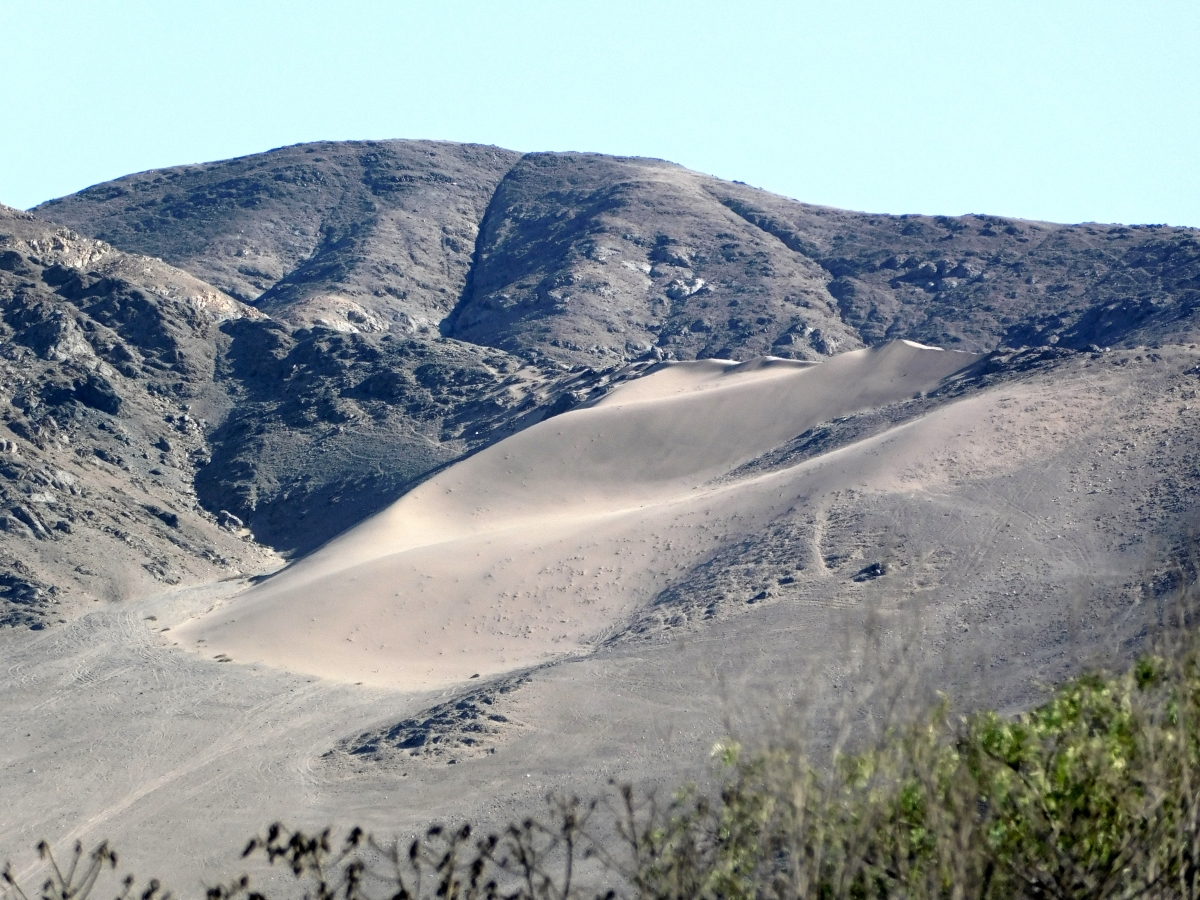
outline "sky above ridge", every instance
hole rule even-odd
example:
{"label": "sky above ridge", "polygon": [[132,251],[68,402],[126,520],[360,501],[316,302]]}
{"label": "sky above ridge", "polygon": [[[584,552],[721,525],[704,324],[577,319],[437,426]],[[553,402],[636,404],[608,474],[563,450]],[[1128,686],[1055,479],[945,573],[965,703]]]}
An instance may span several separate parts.
{"label": "sky above ridge", "polygon": [[0,203],[24,208],[133,171],[242,155],[314,139],[425,138],[495,144],[517,150],[578,150],[661,158],[806,201],[873,212],[946,214],[985,213],[1048,220],[1200,225],[1200,3],[1191,0],[1011,2],[755,2],[709,2],[441,1],[187,0],[1,0],[0,22]]}

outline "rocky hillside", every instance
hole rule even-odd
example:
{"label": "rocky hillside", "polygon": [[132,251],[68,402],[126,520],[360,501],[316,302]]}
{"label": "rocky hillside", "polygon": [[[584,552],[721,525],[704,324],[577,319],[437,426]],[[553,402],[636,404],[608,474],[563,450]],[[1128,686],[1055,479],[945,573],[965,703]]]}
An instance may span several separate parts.
{"label": "rocky hillside", "polygon": [[58,617],[61,601],[124,597],[185,580],[209,579],[263,567],[265,550],[249,542],[237,519],[205,510],[197,500],[193,479],[210,460],[206,432],[228,415],[228,398],[214,380],[214,365],[230,341],[220,330],[221,323],[265,317],[183,272],[154,259],[132,256],[17,211],[0,208],[0,444],[0,624],[40,626]]}
{"label": "rocky hillside", "polygon": [[944,217],[871,215],[812,206],[654,160],[556,153],[518,155],[494,148],[427,142],[393,141],[302,145],[242,159],[132,175],[41,206],[37,213],[130,251],[155,255],[290,323],[318,324],[344,331],[422,334],[429,328],[472,343],[579,364],[608,366],[652,352],[678,357],[778,355],[809,358],[899,337],[972,350],[1028,345],[1109,346],[1178,332],[1199,300],[1200,246],[1195,229],[1049,224],[985,216]]}
{"label": "rocky hillside", "polygon": [[1200,234],[1192,229],[1035,223],[988,216],[943,217],[870,215],[812,206],[654,160],[552,153],[522,155],[492,147],[409,141],[303,144],[241,159],[136,174],[0,219],[0,353],[3,359],[0,506],[0,619],[34,625],[53,620],[52,599],[127,595],[169,582],[268,566],[267,547],[289,554],[308,551],[393,500],[443,464],[591,397],[663,358],[779,356],[809,360],[897,338],[969,350],[1054,346],[1065,352],[1194,341],[1200,294]]}
{"label": "rocky hillside", "polygon": [[432,329],[450,312],[463,289],[480,222],[498,183],[520,155],[491,147],[425,142],[311,143],[211,165],[186,166],[132,175],[44,205],[36,212],[128,250],[160,257],[294,325],[320,325],[341,330],[410,332]]}
{"label": "rocky hillside", "polygon": [[270,547],[292,553],[311,549],[393,499],[429,471],[638,370],[602,373],[533,365],[503,352],[440,338],[289,327],[159,259],[126,253],[26,213],[0,207],[0,584],[0,625],[45,626],[85,601],[134,596],[175,584],[254,572],[279,564]]}

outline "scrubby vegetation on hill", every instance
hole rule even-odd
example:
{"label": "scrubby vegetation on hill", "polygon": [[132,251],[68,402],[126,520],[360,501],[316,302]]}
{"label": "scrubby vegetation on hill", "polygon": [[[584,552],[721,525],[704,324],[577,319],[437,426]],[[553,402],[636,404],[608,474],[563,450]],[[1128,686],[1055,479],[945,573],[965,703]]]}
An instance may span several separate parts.
{"label": "scrubby vegetation on hill", "polygon": [[[261,888],[245,874],[208,890],[208,900],[258,900],[279,892],[318,900],[439,897],[566,900],[571,897],[688,898],[1092,898],[1195,897],[1200,884],[1200,643],[1194,635],[1141,657],[1123,674],[1088,672],[1060,686],[1041,706],[1011,718],[989,710],[956,717],[945,701],[916,715],[895,712],[877,740],[857,741],[849,728],[827,764],[813,763],[796,728],[754,753],[728,741],[713,749],[717,773],[712,789],[686,786],[667,800],[620,785],[595,802],[551,796],[545,808],[494,834],[479,835],[469,827],[433,826],[413,840],[383,843],[355,828],[339,841],[331,830],[309,835],[277,824],[248,844],[244,856],[290,869],[296,887]],[[107,844],[86,855],[79,845],[63,867],[43,843],[39,848],[49,872],[40,894],[44,900],[87,900],[118,860]],[[161,898],[158,880],[139,888],[127,877],[120,897]],[[31,900],[7,867],[2,875],[10,897]]]}

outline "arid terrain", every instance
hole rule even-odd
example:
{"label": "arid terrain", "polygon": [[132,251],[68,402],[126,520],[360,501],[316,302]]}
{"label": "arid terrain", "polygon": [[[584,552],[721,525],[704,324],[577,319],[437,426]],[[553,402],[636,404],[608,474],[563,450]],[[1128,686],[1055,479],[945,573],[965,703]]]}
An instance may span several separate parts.
{"label": "arid terrain", "polygon": [[241,159],[134,174],[22,212],[0,207],[0,722],[0,855],[17,858],[38,840],[112,839],[136,871],[164,875],[184,893],[229,870],[246,837],[269,822],[359,824],[390,834],[436,818],[502,821],[554,790],[594,793],[611,779],[670,784],[704,774],[709,748],[730,731],[752,738],[784,707],[847,705],[897,660],[864,647],[910,641],[917,680],[956,698],[1015,710],[1081,666],[1125,662],[1156,625],[1192,558],[1200,477],[1200,231],[1162,226],[1064,225],[989,217],[883,216],[816,207],[651,160],[412,141],[304,144]]}

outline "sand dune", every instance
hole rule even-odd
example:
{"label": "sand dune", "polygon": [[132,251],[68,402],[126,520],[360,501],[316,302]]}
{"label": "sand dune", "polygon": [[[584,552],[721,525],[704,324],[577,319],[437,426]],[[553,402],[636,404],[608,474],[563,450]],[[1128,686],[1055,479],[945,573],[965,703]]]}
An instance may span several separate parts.
{"label": "sand dune", "polygon": [[[542,422],[444,471],[377,515],[276,576],[179,630],[186,645],[241,662],[258,662],[336,679],[406,688],[430,687],[527,665],[584,648],[751,522],[765,523],[795,501],[795,492],[775,483],[714,485],[713,480],[828,419],[902,400],[930,389],[977,357],[899,341],[816,365],[768,358],[740,364],[714,360],[665,365],[587,407]],[[809,472],[803,491],[813,491]]]}
{"label": "sand dune", "polygon": [[[845,709],[847,688],[863,675],[853,648],[921,625],[913,662],[923,682],[964,704],[1019,710],[1045,697],[1041,689],[1091,665],[1124,668],[1162,607],[1147,601],[1150,578],[1172,571],[1185,519],[1200,495],[1190,474],[1200,453],[1200,413],[1194,401],[1200,349],[1173,346],[1150,353],[1074,354],[1058,363],[964,384],[963,391],[834,424],[820,435],[872,434],[851,443],[833,439],[800,463],[752,466],[683,488],[652,502],[564,513],[505,531],[501,521],[460,522],[463,538],[372,559],[320,581],[316,555],[240,596],[227,581],[118,604],[96,604],[90,614],[39,632],[0,629],[0,728],[10,739],[0,767],[0,847],[19,863],[39,838],[61,847],[110,839],[137,874],[169,874],[174,885],[203,885],[228,876],[247,837],[277,818],[316,832],[330,823],[357,823],[382,836],[415,831],[431,821],[468,821],[489,829],[535,810],[547,792],[591,796],[609,779],[667,786],[703,776],[712,742],[734,732],[756,742],[782,704]],[[623,388],[595,408],[564,414],[523,435],[570,433],[606,409],[713,396],[743,380],[778,375],[787,367],[701,363],[664,368]],[[479,733],[476,719],[424,729],[428,744],[412,747],[404,722],[429,722],[434,710],[464,702],[507,719]],[[581,647],[604,631],[620,638],[532,673],[447,683]],[[440,514],[457,467],[440,473],[441,490],[404,498],[414,517]],[[827,365],[883,365],[866,354],[799,371],[791,397]],[[212,657],[221,650],[273,666],[219,665]],[[888,563],[886,576],[858,583],[854,575],[875,560]],[[212,648],[181,653],[179,623],[192,619],[187,645]],[[364,734],[380,735],[378,751],[357,755]],[[461,463],[478,467],[514,441]],[[365,529],[345,537],[352,550]]]}

